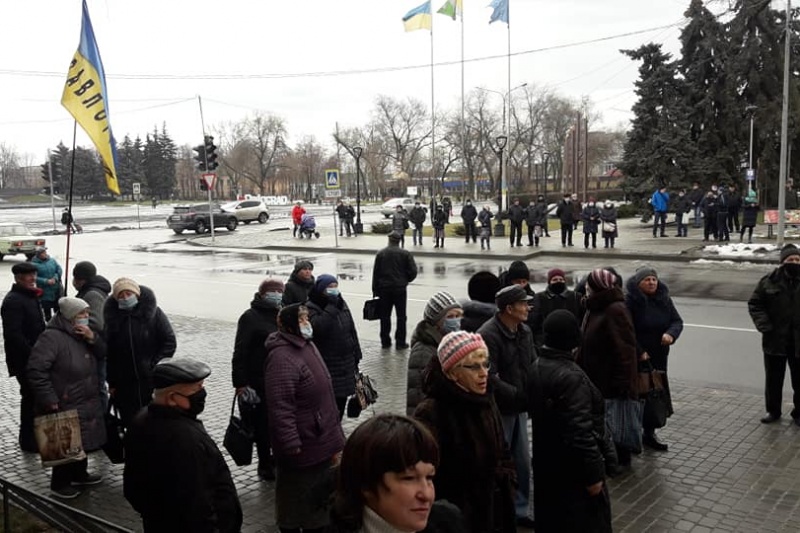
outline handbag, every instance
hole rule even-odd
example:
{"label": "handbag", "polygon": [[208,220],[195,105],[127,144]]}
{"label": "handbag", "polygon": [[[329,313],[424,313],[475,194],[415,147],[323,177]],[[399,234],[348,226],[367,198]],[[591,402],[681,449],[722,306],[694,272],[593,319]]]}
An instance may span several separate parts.
{"label": "handbag", "polygon": [[365,374],[361,372],[356,372],[355,393],[356,396],[362,409],[364,409],[370,405],[374,404],[378,398],[378,393],[372,383],[371,379]]}
{"label": "handbag", "polygon": [[379,310],[379,298],[372,298],[374,299],[368,300],[364,303],[363,312],[363,319],[368,321],[372,321],[380,319]]}
{"label": "handbag", "polygon": [[670,412],[670,401],[668,393],[664,384],[665,378],[665,372],[653,369],[652,365],[647,365],[646,368],[639,372],[639,398],[644,401],[643,418],[643,425],[647,427],[656,429],[664,427]]}
{"label": "handbag", "polygon": [[223,445],[237,466],[244,466],[252,464],[252,460],[254,441],[254,434],[252,428],[239,417],[234,414],[238,396],[234,395],[229,423],[224,436]]}
{"label": "handbag", "polygon": [[87,458],[82,444],[78,411],[74,409],[34,417],[34,432],[43,467],[52,467],[80,461]]}
{"label": "handbag", "polygon": [[125,428],[120,418],[119,418],[117,409],[112,400],[109,400],[108,407],[104,416],[106,435],[106,441],[102,448],[109,460],[113,464],[121,464],[125,462],[124,443]]}
{"label": "handbag", "polygon": [[643,402],[626,398],[605,399],[606,419],[614,444],[633,453],[642,453],[642,430]]}
{"label": "handbag", "polygon": [[617,225],[613,222],[603,221],[602,224],[602,232],[607,233],[615,233],[617,229]]}

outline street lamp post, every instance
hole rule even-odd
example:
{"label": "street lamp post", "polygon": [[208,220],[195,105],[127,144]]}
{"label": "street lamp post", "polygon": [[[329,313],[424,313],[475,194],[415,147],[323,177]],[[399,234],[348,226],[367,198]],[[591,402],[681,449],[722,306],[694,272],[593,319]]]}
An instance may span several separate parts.
{"label": "street lamp post", "polygon": [[362,148],[358,146],[352,148],[352,150],[356,160],[357,173],[356,192],[356,201],[357,205],[356,216],[356,222],[354,225],[354,234],[363,234],[363,225],[361,221],[360,202],[360,183],[361,179],[360,166],[360,160],[362,153]]}
{"label": "street lamp post", "polygon": [[754,114],[757,106],[753,105],[749,105],[745,107],[745,111],[750,113],[749,157],[748,174],[748,190],[752,190],[754,180],[750,178],[753,174],[753,143],[754,121]]}
{"label": "street lamp post", "polygon": [[504,237],[505,233],[501,217],[503,202],[502,203],[503,188],[505,177],[504,173],[503,156],[503,152],[507,142],[507,135],[501,135],[496,138],[497,152],[499,158],[500,176],[498,187],[498,211],[496,217],[496,222],[494,230],[494,237]]}
{"label": "street lamp post", "polygon": [[547,197],[547,174],[548,164],[550,156],[550,152],[543,152],[544,159],[543,170],[544,192],[544,196]]}

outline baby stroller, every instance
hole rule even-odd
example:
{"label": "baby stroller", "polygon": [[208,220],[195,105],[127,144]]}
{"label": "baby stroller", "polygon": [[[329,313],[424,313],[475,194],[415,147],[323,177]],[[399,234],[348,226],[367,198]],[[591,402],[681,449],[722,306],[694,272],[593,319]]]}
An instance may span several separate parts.
{"label": "baby stroller", "polygon": [[315,230],[316,226],[315,219],[313,215],[303,214],[301,220],[299,235],[301,239],[305,237],[310,239],[313,236],[319,238],[320,234]]}

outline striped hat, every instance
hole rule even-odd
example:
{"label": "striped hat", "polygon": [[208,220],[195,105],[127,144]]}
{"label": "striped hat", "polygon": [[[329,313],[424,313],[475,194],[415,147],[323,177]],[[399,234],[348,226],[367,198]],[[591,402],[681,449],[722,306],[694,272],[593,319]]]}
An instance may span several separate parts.
{"label": "striped hat", "polygon": [[449,310],[456,308],[461,308],[461,305],[452,295],[445,291],[441,291],[433,295],[428,302],[424,311],[424,318],[434,324],[440,321],[446,315]]}
{"label": "striped hat", "polygon": [[486,344],[480,334],[463,331],[456,331],[448,334],[443,338],[439,345],[437,353],[440,364],[445,372],[452,368],[459,362],[471,353],[477,350],[482,349],[487,350]]}
{"label": "striped hat", "polygon": [[589,275],[587,279],[587,283],[593,291],[597,292],[613,288],[615,285],[616,278],[614,274],[604,269],[594,269]]}

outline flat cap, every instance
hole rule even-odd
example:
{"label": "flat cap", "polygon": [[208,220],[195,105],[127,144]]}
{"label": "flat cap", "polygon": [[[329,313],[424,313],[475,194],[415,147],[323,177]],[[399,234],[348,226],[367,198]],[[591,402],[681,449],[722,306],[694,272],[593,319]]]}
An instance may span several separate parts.
{"label": "flat cap", "polygon": [[525,290],[524,288],[518,285],[512,285],[505,287],[496,293],[495,297],[496,305],[501,311],[505,309],[505,307],[520,301],[528,301],[534,299]]}
{"label": "flat cap", "polygon": [[29,262],[23,262],[15,264],[12,268],[12,274],[17,275],[21,274],[25,274],[37,272],[37,267],[33,264]]}
{"label": "flat cap", "polygon": [[153,371],[153,383],[155,389],[162,389],[179,384],[194,383],[202,380],[210,376],[211,370],[207,364],[194,359],[183,357],[179,358],[166,358],[157,363]]}

